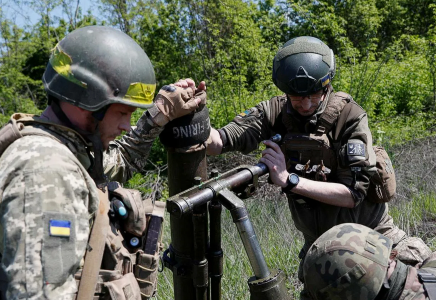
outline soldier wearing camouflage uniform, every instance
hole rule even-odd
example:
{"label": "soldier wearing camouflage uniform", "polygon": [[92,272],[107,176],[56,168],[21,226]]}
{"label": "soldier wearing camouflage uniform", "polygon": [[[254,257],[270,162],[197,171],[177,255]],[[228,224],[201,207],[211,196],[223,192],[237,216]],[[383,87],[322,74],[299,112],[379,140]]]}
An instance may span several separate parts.
{"label": "soldier wearing camouflage uniform", "polygon": [[392,241],[379,233],[362,225],[351,223],[347,223],[335,226],[320,236],[309,249],[304,262],[303,271],[306,287],[311,299],[318,300],[352,300],[357,299],[374,300],[387,300],[406,299],[412,300],[436,299],[436,252],[424,261],[419,269],[411,266],[406,265],[397,259],[398,251],[392,250]]}
{"label": "soldier wearing camouflage uniform", "polygon": [[[203,101],[194,95],[194,89],[165,86],[153,101],[156,83],[153,67],[148,57],[136,42],[122,32],[108,27],[91,26],[75,30],[67,35],[54,49],[43,77],[43,82],[49,98],[49,105],[41,116],[15,114],[0,136],[0,188],[2,239],[1,253],[2,259],[1,269],[4,275],[1,289],[7,299],[74,299],[78,290],[76,280],[84,263],[84,256],[94,217],[98,213],[99,203],[98,188],[105,190],[107,181],[125,182],[133,173],[143,169],[152,144],[168,121],[191,112]],[[116,292],[124,295],[125,299],[141,299],[141,292],[131,270],[135,259],[127,251],[117,228],[112,227],[108,235],[112,240],[106,241],[105,262],[110,272],[100,273],[99,280],[104,282],[98,286],[101,298],[108,299]],[[130,117],[137,108],[149,108],[139,120],[136,127],[130,128]],[[127,281],[121,290],[117,290],[115,281],[120,282]],[[119,140],[113,141],[123,131],[129,132]],[[150,295],[142,294],[142,298],[147,300]],[[144,223],[145,216],[139,216]]]}
{"label": "soldier wearing camouflage uniform", "polygon": [[[335,58],[332,50],[320,40],[312,37],[300,37],[289,40],[276,54],[273,65],[273,80],[276,86],[286,94],[260,103],[235,117],[233,121],[219,130],[212,129],[207,148],[207,153],[213,155],[233,151],[248,153],[256,149],[262,141],[268,148],[262,152],[261,161],[269,167],[271,181],[281,187],[288,197],[289,206],[295,225],[304,234],[305,244],[299,256],[301,260],[310,246],[320,235],[335,225],[350,222],[362,224],[374,229],[392,239],[401,260],[413,265],[423,261],[431,252],[421,239],[407,237],[406,233],[394,225],[386,203],[373,203],[366,197],[370,178],[375,169],[375,156],[366,112],[347,94],[342,92],[334,92],[331,83],[335,73]],[[280,147],[268,139],[279,132],[286,142]],[[303,280],[300,265],[299,278]]]}

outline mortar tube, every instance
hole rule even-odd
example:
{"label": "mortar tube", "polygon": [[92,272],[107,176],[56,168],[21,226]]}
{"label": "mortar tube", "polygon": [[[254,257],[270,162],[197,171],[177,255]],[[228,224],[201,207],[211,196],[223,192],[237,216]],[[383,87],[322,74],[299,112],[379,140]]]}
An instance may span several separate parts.
{"label": "mortar tube", "polygon": [[209,205],[210,227],[210,243],[208,261],[209,259],[210,284],[211,296],[211,300],[221,300],[221,280],[223,272],[223,253],[221,243],[221,218],[222,206],[217,200],[212,200]]}
{"label": "mortar tube", "polygon": [[193,279],[194,285],[196,289],[196,300],[208,300],[208,262],[206,258],[207,236],[207,203],[195,209],[192,219],[193,221],[194,245],[193,266]]}
{"label": "mortar tube", "polygon": [[[173,272],[174,300],[196,300],[196,288],[195,290],[192,274],[192,255],[194,252],[194,244],[192,214],[177,218],[170,214],[171,238],[170,256],[177,264]],[[206,171],[207,167],[206,158],[206,149],[193,152],[185,152],[175,148],[167,148],[168,168],[168,176],[169,192],[170,196],[174,195],[192,187],[194,177],[201,177],[203,181],[206,180],[207,175]]]}
{"label": "mortar tube", "polygon": [[265,164],[259,162],[258,164],[242,170],[228,177],[223,178],[208,184],[202,189],[188,196],[173,200],[172,211],[171,213],[180,217],[187,213],[192,213],[192,208],[202,205],[210,201],[224,189],[228,189],[232,190],[241,186],[252,180],[256,176],[260,176],[268,173],[268,169]]}

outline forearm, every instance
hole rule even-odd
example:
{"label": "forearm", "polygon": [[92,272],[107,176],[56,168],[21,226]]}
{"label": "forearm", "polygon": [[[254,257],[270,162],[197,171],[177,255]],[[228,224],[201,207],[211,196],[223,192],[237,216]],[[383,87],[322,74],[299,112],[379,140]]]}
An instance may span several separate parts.
{"label": "forearm", "polygon": [[122,182],[127,181],[136,172],[142,171],[146,165],[148,156],[155,138],[162,132],[165,125],[170,121],[188,114],[195,110],[200,103],[206,104],[206,96],[204,82],[198,86],[200,91],[195,94],[195,84],[193,81],[190,86],[185,88],[167,85],[161,88],[154,101],[154,106],[150,107],[141,117],[138,122],[136,127],[132,127],[129,133],[123,136],[120,140],[110,143],[109,148],[105,153],[104,168],[105,174],[112,180]]}
{"label": "forearm", "polygon": [[315,181],[300,177],[300,181],[296,187],[292,189],[292,192],[318,201],[323,203],[340,207],[344,207],[351,208],[355,207],[355,202],[353,198],[349,189],[345,185],[337,183],[327,182]]}
{"label": "forearm", "polygon": [[247,154],[254,150],[258,149],[259,143],[263,140],[268,139],[277,132],[273,130],[274,124],[281,121],[279,117],[282,105],[286,98],[274,97],[268,101],[264,101],[240,114],[234,118],[232,122],[221,128],[225,133],[228,142],[223,145],[222,153],[233,151],[238,151],[244,154]]}
{"label": "forearm", "polygon": [[143,115],[139,120],[136,126],[132,127],[131,131],[123,136],[121,139],[110,143],[109,148],[105,153],[104,162],[104,166],[105,174],[113,181],[125,182],[136,172],[142,171],[147,163],[147,159],[152,147],[154,141],[162,131],[164,127],[160,127],[153,122],[145,111]]}
{"label": "forearm", "polygon": [[209,155],[217,155],[221,154],[223,146],[223,141],[217,129],[211,128],[211,130],[209,138],[207,141],[207,145],[206,154]]}

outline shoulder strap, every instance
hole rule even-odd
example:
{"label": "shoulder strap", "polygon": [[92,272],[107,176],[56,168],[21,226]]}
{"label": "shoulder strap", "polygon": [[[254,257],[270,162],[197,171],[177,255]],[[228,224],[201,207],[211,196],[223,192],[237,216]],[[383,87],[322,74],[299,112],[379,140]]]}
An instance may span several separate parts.
{"label": "shoulder strap", "polygon": [[284,97],[286,99],[285,101],[281,101],[280,106],[280,110],[282,115],[282,119],[281,122],[276,122],[276,126],[277,125],[281,126],[279,125],[283,124],[286,130],[287,131],[291,131],[293,128],[294,127],[293,122],[293,118],[290,113],[288,113],[289,110],[288,105],[291,105],[289,99],[288,101],[286,95],[281,96]]}
{"label": "shoulder strap", "polygon": [[92,300],[94,295],[105,247],[105,242],[109,226],[109,220],[108,213],[109,207],[108,198],[108,194],[97,188],[99,196],[99,207],[96,213],[88,245],[85,256],[85,261],[78,290],[77,300]]}
{"label": "shoulder strap", "polygon": [[[38,124],[42,124],[54,126],[61,129],[65,131],[74,131],[67,127],[44,120],[40,119],[38,116],[29,114],[15,113],[11,117],[8,123],[4,127],[0,129],[0,157],[6,149],[16,140],[25,136],[32,135],[43,136],[51,138],[58,142],[63,143],[60,139],[49,133],[41,129],[26,125]],[[80,138],[86,143],[86,141],[78,134],[76,135]]]}
{"label": "shoulder strap", "polygon": [[11,122],[5,125],[0,131],[0,157],[6,149],[16,140],[22,137],[20,130],[16,125]]}
{"label": "shoulder strap", "polygon": [[335,92],[337,93],[332,92],[328,100],[327,106],[320,116],[318,120],[317,125],[316,132],[323,134],[329,132],[332,126],[334,125],[345,106],[348,103],[353,99],[349,94],[342,92]]}

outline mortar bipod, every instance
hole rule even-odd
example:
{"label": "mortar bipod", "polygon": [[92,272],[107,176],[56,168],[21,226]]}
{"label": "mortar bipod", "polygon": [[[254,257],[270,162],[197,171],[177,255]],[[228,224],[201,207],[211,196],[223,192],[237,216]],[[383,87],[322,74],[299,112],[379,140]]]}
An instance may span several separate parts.
{"label": "mortar bipod", "polygon": [[251,300],[283,300],[290,299],[285,286],[285,277],[281,270],[269,270],[253,227],[248,215],[248,213],[243,201],[237,197],[234,193],[226,189],[219,192],[218,199],[222,205],[229,210],[235,223],[240,236],[254,273],[254,276],[249,279],[248,283],[250,290]]}
{"label": "mortar bipod", "polygon": [[[250,193],[257,184],[257,177],[267,173],[267,169],[264,164],[260,163],[254,166],[241,166],[209,180],[197,186],[171,197],[167,202],[167,209],[171,216],[172,224],[176,219],[178,224],[193,224],[194,228],[172,227],[172,239],[176,238],[178,247],[170,245],[170,249],[165,252],[164,257],[165,266],[171,269],[176,276],[187,278],[195,285],[197,296],[196,300],[204,299],[204,278],[209,274],[210,280],[209,292],[211,293],[211,300],[221,300],[221,279],[223,267],[223,255],[221,247],[221,203],[230,211],[242,240],[255,276],[248,280],[252,300],[268,299],[290,299],[286,291],[283,272],[273,270],[269,271],[253,228],[242,200],[237,197],[230,189],[241,192],[245,195],[247,185],[250,187]],[[198,249],[188,253],[185,244],[190,240],[187,235],[195,233],[194,249],[207,242],[203,239],[208,235],[202,232],[203,224],[200,229],[193,220],[199,214],[195,212],[199,207],[203,207],[209,202],[210,226],[210,244],[206,261],[201,257],[196,255]],[[182,287],[177,285],[178,294],[174,300],[191,300],[196,296],[188,298],[179,291]],[[184,291],[189,287],[183,286]],[[205,272],[209,267],[209,272]]]}

